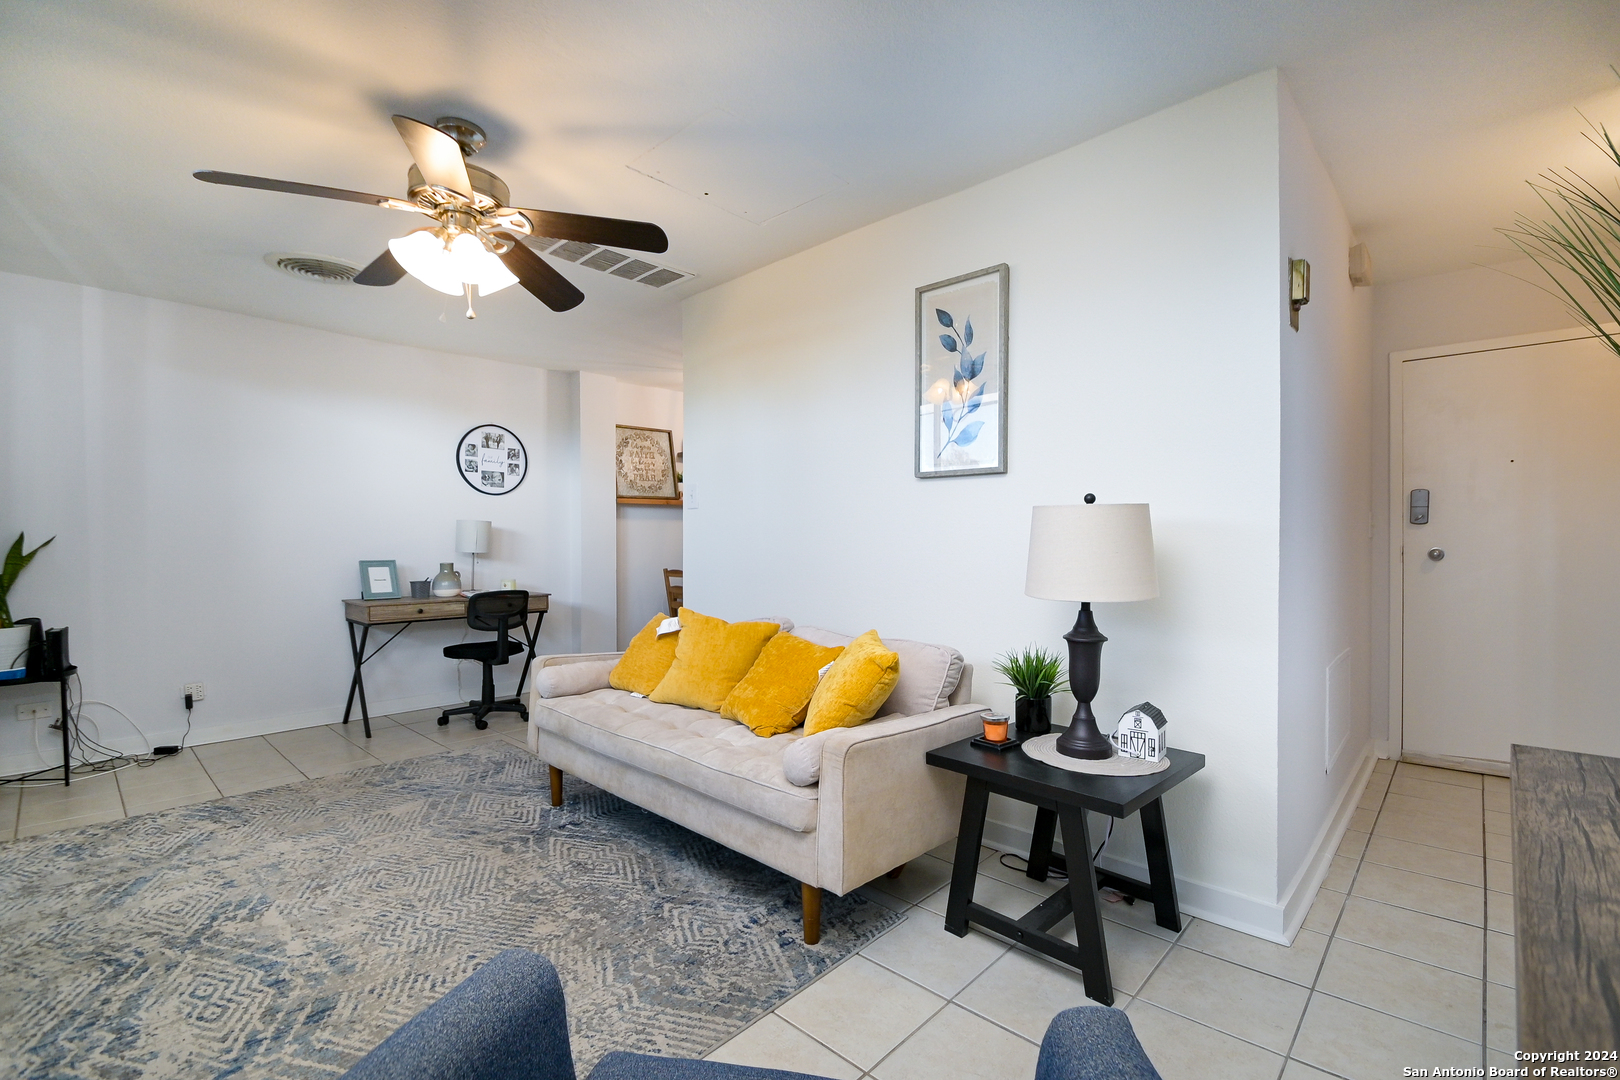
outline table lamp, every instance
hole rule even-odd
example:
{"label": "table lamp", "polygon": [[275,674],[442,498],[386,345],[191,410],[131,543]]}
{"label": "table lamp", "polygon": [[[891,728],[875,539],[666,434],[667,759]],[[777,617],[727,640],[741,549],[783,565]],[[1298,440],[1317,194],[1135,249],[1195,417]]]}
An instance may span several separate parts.
{"label": "table lamp", "polygon": [[456,525],[456,551],[473,555],[468,592],[476,591],[476,554],[488,554],[490,548],[491,522],[487,520],[458,519]]}
{"label": "table lamp", "polygon": [[1093,602],[1124,602],[1150,599],[1158,595],[1148,504],[1096,504],[1094,495],[1087,494],[1083,505],[1033,507],[1025,593],[1035,598],[1082,602],[1075,625],[1067,634],[1071,689],[1078,705],[1068,729],[1057,739],[1056,748],[1068,757],[1102,760],[1113,755],[1112,743],[1098,729],[1091,705],[1099,686],[1101,646],[1108,639],[1099,632],[1090,607]]}

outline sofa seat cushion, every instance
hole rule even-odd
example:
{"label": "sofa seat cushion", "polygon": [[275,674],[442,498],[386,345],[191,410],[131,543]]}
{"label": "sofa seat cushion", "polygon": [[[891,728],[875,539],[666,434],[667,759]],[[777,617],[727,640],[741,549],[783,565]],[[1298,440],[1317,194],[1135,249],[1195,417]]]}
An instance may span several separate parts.
{"label": "sofa seat cushion", "polygon": [[618,689],[601,689],[580,696],[539,700],[531,712],[533,723],[543,731],[628,765],[649,772],[800,833],[815,830],[819,789],[797,787],[787,781],[781,759],[786,745],[803,736],[793,732],[762,739],[742,724],[705,711],[651,701]]}

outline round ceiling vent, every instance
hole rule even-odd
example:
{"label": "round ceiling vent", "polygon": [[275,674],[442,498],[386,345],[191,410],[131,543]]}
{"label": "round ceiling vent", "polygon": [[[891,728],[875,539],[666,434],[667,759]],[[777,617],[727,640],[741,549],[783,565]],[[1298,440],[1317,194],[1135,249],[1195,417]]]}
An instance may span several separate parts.
{"label": "round ceiling vent", "polygon": [[266,264],[297,278],[329,284],[349,283],[359,271],[357,267],[339,260],[315,255],[291,253],[270,253],[265,256]]}

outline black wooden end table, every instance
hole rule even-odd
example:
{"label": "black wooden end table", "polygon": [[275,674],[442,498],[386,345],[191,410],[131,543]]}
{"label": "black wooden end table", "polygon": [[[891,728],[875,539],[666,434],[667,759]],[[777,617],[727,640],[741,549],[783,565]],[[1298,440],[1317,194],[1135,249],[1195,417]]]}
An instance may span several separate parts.
{"label": "black wooden end table", "polygon": [[[1087,997],[1110,1006],[1114,999],[1096,888],[1105,886],[1153,903],[1158,925],[1180,932],[1181,926],[1161,796],[1205,765],[1204,755],[1174,748],[1167,751],[1172,762],[1167,770],[1146,776],[1109,776],[1071,772],[1035,761],[1017,749],[1001,752],[978,749],[963,740],[926,753],[927,764],[966,775],[966,786],[945,924],[951,933],[964,937],[971,922],[1082,971]],[[1038,807],[1026,875],[1044,881],[1050,868],[1065,869],[1069,884],[1016,920],[972,901],[988,800],[993,793]],[[1094,868],[1085,810],[1122,818],[1140,810],[1150,877],[1148,883]],[[1073,945],[1045,931],[1072,914],[1078,943]],[[1056,827],[1060,825],[1067,859],[1051,854]]]}

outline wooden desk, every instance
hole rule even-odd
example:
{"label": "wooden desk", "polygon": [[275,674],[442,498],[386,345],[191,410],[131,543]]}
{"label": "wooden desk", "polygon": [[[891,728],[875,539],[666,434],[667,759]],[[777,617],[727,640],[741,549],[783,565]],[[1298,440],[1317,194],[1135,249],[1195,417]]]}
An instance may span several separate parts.
{"label": "wooden desk", "polygon": [[[1620,1051],[1620,828],[1620,759],[1514,744],[1511,753],[1511,822],[1513,843],[1518,1049],[1522,1051]],[[1564,1063],[1591,1068],[1611,1068],[1615,1061],[1576,1059]]]}
{"label": "wooden desk", "polygon": [[[1205,756],[1171,747],[1169,769],[1145,776],[1088,775],[1060,769],[1029,758],[1019,749],[1000,752],[978,749],[965,740],[927,752],[925,760],[932,766],[964,774],[967,779],[945,922],[946,930],[963,937],[973,922],[1081,971],[1087,996],[1108,1006],[1114,999],[1097,891],[1103,885],[1154,903],[1157,925],[1180,932],[1181,926],[1161,796],[1205,765]],[[1026,875],[1044,882],[1051,867],[1062,868],[1068,873],[1069,884],[1016,920],[972,901],[988,801],[992,792],[1038,807]],[[1122,818],[1140,810],[1150,881],[1143,882],[1094,868],[1085,810]],[[1071,915],[1076,929],[1076,946],[1045,931]],[[1062,826],[1065,857],[1051,854],[1057,824]]]}
{"label": "wooden desk", "polygon": [[[351,645],[353,668],[349,692],[342,723],[348,724],[357,694],[366,738],[371,737],[362,668],[413,623],[454,620],[465,621],[467,613],[467,597],[446,597],[381,599],[377,600],[349,599],[343,601]],[[549,609],[549,594],[530,592],[527,613],[539,615],[531,632],[526,616],[523,627],[527,650],[517,692],[520,698],[535,653],[535,641],[545,614]],[[399,625],[399,629],[368,655],[366,649],[370,627],[378,625]]]}

